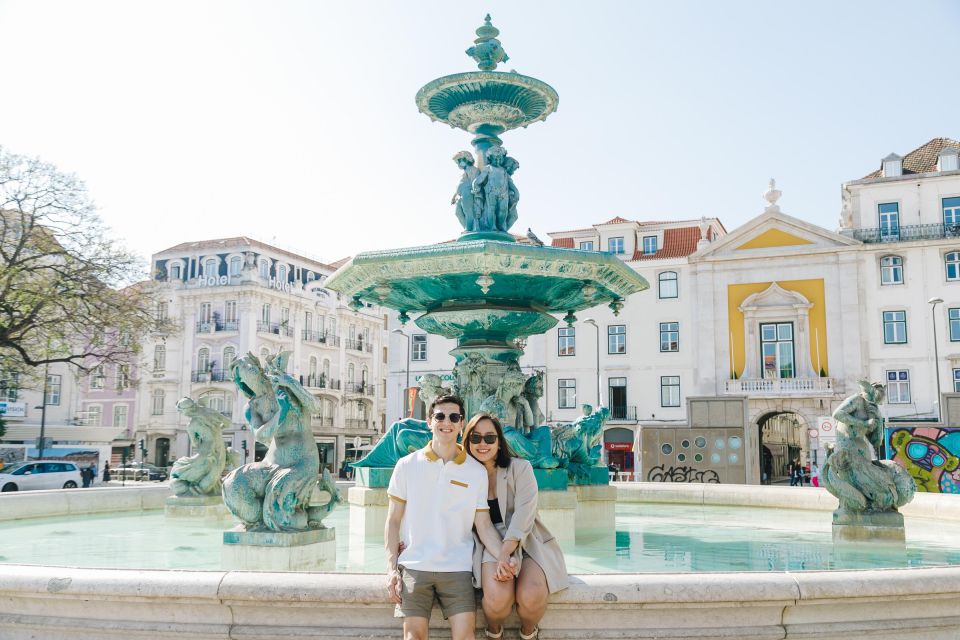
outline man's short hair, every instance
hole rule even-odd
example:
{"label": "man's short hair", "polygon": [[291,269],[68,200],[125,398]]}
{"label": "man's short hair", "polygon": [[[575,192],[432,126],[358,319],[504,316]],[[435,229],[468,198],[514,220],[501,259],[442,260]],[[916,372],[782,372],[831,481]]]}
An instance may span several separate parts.
{"label": "man's short hair", "polygon": [[430,404],[427,413],[427,420],[429,421],[434,412],[434,408],[438,405],[446,403],[453,403],[458,405],[461,415],[465,417],[465,411],[463,401],[459,396],[452,394],[447,394],[436,397]]}

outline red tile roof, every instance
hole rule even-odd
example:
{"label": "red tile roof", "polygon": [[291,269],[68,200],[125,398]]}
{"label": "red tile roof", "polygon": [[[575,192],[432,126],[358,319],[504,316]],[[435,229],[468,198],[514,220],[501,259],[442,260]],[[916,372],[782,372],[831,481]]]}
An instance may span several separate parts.
{"label": "red tile roof", "polygon": [[663,243],[654,254],[643,254],[642,248],[636,249],[632,261],[653,260],[688,256],[696,251],[696,246],[701,237],[699,227],[683,227],[664,230]]}
{"label": "red tile roof", "polygon": [[566,237],[564,238],[559,238],[553,239],[551,244],[553,247],[568,248],[574,248],[574,239],[570,237]]}
{"label": "red tile roof", "polygon": [[616,217],[606,222],[600,224],[615,224],[626,223],[631,222],[631,221],[619,216]]}
{"label": "red tile roof", "polygon": [[[935,138],[905,155],[902,162],[903,175],[933,172],[937,171],[937,162],[939,154],[945,146],[960,148],[960,142],[949,138]],[[882,178],[882,167],[867,175],[862,179]]]}

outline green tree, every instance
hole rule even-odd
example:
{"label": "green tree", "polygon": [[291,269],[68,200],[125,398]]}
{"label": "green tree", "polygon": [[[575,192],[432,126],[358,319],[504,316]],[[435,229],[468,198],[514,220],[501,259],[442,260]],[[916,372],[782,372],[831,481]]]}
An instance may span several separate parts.
{"label": "green tree", "polygon": [[141,261],[111,238],[82,182],[37,159],[11,154],[0,146],[0,369],[7,371],[28,371],[46,363],[66,362],[83,370],[103,362],[132,362],[143,334],[155,327],[153,291]]}

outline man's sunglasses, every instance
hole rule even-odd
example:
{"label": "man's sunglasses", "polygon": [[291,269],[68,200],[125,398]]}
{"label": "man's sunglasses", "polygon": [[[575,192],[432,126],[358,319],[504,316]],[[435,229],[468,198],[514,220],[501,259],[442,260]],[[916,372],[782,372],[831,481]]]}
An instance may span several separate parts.
{"label": "man's sunglasses", "polygon": [[440,422],[449,419],[449,423],[456,424],[460,422],[463,416],[458,413],[450,413],[449,415],[442,412],[438,412],[433,414],[433,420],[436,422]]}
{"label": "man's sunglasses", "polygon": [[498,440],[498,433],[487,434],[471,433],[468,438],[469,442],[473,444],[478,444],[482,441],[488,444],[495,444]]}

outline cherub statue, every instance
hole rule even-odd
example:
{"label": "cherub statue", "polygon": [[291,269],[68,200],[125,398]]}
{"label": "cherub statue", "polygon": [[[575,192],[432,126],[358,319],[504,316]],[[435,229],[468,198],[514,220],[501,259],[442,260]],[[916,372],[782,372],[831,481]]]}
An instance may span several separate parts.
{"label": "cherub statue", "polygon": [[532,423],[529,428],[545,424],[545,417],[539,407],[539,400],[543,395],[544,389],[543,384],[543,372],[538,372],[527,378],[522,394],[529,408],[532,415]]}
{"label": "cherub statue", "polygon": [[536,428],[534,413],[524,392],[528,379],[515,364],[515,368],[511,368],[506,371],[495,393],[483,401],[479,411],[496,415],[501,421],[507,443],[515,455],[530,461],[535,468],[556,468],[560,462],[552,456],[552,446],[549,427]]}
{"label": "cherub statue", "polygon": [[895,511],[913,498],[916,486],[908,471],[893,461],[876,459],[884,437],[884,421],[879,408],[885,397],[884,384],[860,380],[861,392],[845,399],[832,415],[838,422],[836,445],[827,445],[827,454],[821,472],[821,480],[825,488],[840,500],[839,513],[850,512],[854,513]]}
{"label": "cherub statue", "polygon": [[427,373],[421,377],[419,387],[420,387],[419,398],[428,406],[432,403],[435,398],[444,395],[450,394],[451,390],[443,384],[442,380],[439,375]]}
{"label": "cherub statue", "polygon": [[519,192],[515,185],[512,177],[516,170],[520,167],[520,164],[515,158],[507,156],[504,162],[504,168],[508,175],[508,211],[503,231],[508,231],[516,221],[518,216],[516,208],[519,200]]}
{"label": "cherub statue", "polygon": [[479,172],[472,184],[472,193],[475,198],[475,207],[480,207],[480,230],[489,231],[497,230],[504,231],[509,208],[509,177],[503,165],[507,152],[501,147],[495,146],[488,149],[485,153],[486,164]]}
{"label": "cherub statue", "polygon": [[455,205],[455,213],[459,222],[466,231],[476,231],[479,224],[478,218],[479,212],[475,210],[474,196],[472,189],[473,182],[479,172],[475,165],[474,157],[470,152],[460,151],[453,158],[458,167],[463,171],[463,175],[455,193],[450,202]]}
{"label": "cherub statue", "polygon": [[457,364],[454,369],[457,378],[456,393],[469,404],[481,401],[487,394],[484,381],[486,374],[486,360],[478,353],[468,353]]}
{"label": "cherub statue", "polygon": [[588,403],[582,406],[584,415],[579,418],[560,435],[558,446],[562,456],[566,461],[569,473],[574,476],[585,475],[589,467],[597,466],[601,460],[601,456],[603,427],[609,416],[609,409],[601,406],[595,410]]}
{"label": "cherub statue", "polygon": [[187,431],[195,454],[179,458],[174,462],[171,473],[171,489],[177,497],[220,495],[222,489],[221,478],[226,462],[226,451],[221,432],[230,425],[230,420],[216,410],[202,406],[188,397],[184,397],[176,405],[178,411],[190,419]]}

